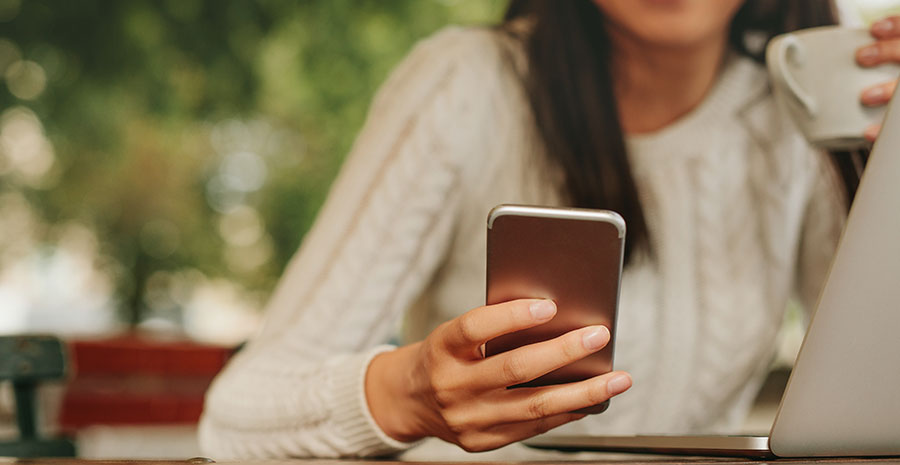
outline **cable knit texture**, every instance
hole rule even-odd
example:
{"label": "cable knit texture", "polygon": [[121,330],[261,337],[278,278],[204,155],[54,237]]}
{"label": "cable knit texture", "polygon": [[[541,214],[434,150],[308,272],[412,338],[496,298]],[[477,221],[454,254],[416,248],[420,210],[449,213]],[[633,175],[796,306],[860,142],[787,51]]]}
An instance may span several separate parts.
{"label": "cable knit texture", "polygon": [[[545,167],[522,88],[509,58],[520,52],[489,29],[448,28],[418,45],[378,92],[367,120],[318,217],[270,300],[263,329],[212,384],[200,426],[200,440],[207,453],[216,458],[373,456],[397,453],[411,446],[385,436],[368,413],[363,380],[369,362],[391,340],[417,341],[438,325],[484,303],[485,219],[490,208],[501,203],[562,204],[558,171]],[[562,427],[568,433],[677,433],[703,431],[730,432],[739,426],[765,374],[786,303],[793,294],[809,307],[817,296],[841,228],[845,207],[835,176],[823,154],[813,151],[773,104],[762,68],[745,58],[729,57],[717,82],[699,107],[659,132],[626,140],[655,253],[637,256],[624,272],[619,313],[616,368],[632,372],[634,387],[613,401],[609,411]]]}

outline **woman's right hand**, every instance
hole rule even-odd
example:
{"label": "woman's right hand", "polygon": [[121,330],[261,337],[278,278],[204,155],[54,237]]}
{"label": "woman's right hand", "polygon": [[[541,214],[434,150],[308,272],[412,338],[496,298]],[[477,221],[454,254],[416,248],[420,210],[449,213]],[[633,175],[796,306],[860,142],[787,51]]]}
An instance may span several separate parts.
{"label": "woman's right hand", "polygon": [[423,341],[378,355],[370,363],[366,377],[366,395],[369,408],[376,422],[388,436],[401,441],[412,441],[429,436],[435,436],[471,451],[491,450],[544,432],[584,416],[573,411],[599,404],[630,388],[632,381],[626,372],[612,372],[577,382],[551,386],[505,389],[510,386],[526,382],[573,362],[601,349],[609,342],[609,330],[602,326],[590,326],[571,331],[554,339],[525,346],[486,358],[482,356],[482,344],[498,336],[546,323],[556,314],[556,305],[550,300],[523,299],[475,309],[439,326]]}
{"label": "woman's right hand", "polygon": [[[860,66],[867,67],[877,66],[886,63],[900,63],[900,16],[890,16],[875,22],[870,28],[870,34],[877,40],[873,43],[860,48],[856,52],[856,61]],[[866,106],[878,106],[887,104],[894,94],[898,82],[897,79],[873,85],[863,90],[860,99],[862,104]],[[865,130],[864,136],[869,142],[874,142],[881,129],[881,124],[871,126]]]}

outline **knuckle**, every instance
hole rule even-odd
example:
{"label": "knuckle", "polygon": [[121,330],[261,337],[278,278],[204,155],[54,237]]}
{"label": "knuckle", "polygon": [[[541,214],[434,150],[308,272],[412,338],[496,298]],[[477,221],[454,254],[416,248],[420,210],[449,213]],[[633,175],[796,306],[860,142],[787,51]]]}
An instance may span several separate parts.
{"label": "knuckle", "polygon": [[534,395],[529,399],[526,411],[529,418],[532,419],[542,419],[549,415],[549,398],[545,395]]}
{"label": "knuckle", "polygon": [[437,390],[442,387],[444,378],[443,371],[441,367],[441,364],[432,358],[430,358],[424,363],[428,366],[423,367],[428,385],[434,390]]}
{"label": "knuckle", "polygon": [[434,376],[433,384],[435,388],[441,392],[454,397],[459,393],[470,389],[463,380],[464,379],[458,371],[448,368],[441,368]]}
{"label": "knuckle", "polygon": [[458,437],[466,436],[471,430],[469,422],[467,417],[452,410],[443,412],[442,416],[445,426],[449,431]]}
{"label": "knuckle", "polygon": [[502,369],[504,380],[511,383],[526,381],[526,366],[521,358],[513,356],[507,356],[503,362]]}
{"label": "knuckle", "polygon": [[484,451],[474,442],[470,441],[460,441],[457,445],[466,452],[473,453],[480,452]]}
{"label": "knuckle", "polygon": [[438,325],[426,339],[426,346],[429,348],[432,355],[436,352],[442,350],[446,351],[449,347],[449,340],[453,333],[453,321],[449,321]]}
{"label": "knuckle", "polygon": [[452,339],[452,338],[456,336],[459,330],[458,326],[459,324],[459,317],[458,319],[447,321],[439,325],[433,333],[437,335],[437,344],[443,346],[448,346]]}
{"label": "knuckle", "polygon": [[456,330],[457,334],[461,340],[474,343],[479,342],[477,339],[477,323],[471,313],[467,313],[458,318],[456,326]]}
{"label": "knuckle", "polygon": [[431,371],[436,367],[440,366],[442,357],[441,349],[433,344],[425,344],[423,348],[422,364]]}
{"label": "knuckle", "polygon": [[477,452],[474,448],[476,442],[473,434],[466,433],[462,433],[457,436],[456,444],[467,452]]}
{"label": "knuckle", "polygon": [[446,333],[448,329],[452,324],[452,320],[450,321],[446,321],[438,325],[432,333],[431,332],[432,335],[437,334],[441,334]]}
{"label": "knuckle", "polygon": [[432,396],[434,401],[438,408],[443,409],[447,409],[454,405],[455,401],[455,395],[451,391],[437,387],[433,387],[433,392]]}
{"label": "knuckle", "polygon": [[427,390],[433,400],[435,405],[442,409],[448,409],[458,405],[474,392],[469,381],[470,377],[465,375],[455,366],[451,363],[443,363],[428,370],[425,376],[427,386]]}
{"label": "knuckle", "polygon": [[534,435],[540,434],[549,431],[553,426],[550,421],[546,418],[542,418],[534,423],[533,430]]}
{"label": "knuckle", "polygon": [[430,372],[428,378],[429,387],[436,404],[442,408],[447,408],[455,404],[458,397],[458,390],[454,385],[454,375],[446,370],[437,369]]}
{"label": "knuckle", "polygon": [[458,436],[457,445],[467,452],[483,452],[492,448],[484,436],[476,432],[470,432]]}

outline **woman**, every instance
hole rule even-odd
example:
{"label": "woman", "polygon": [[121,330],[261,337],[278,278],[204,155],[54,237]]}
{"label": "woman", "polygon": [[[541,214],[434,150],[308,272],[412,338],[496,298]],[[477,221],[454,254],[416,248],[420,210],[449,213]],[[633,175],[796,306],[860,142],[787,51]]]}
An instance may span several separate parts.
{"label": "woman", "polygon": [[[367,122],[322,211],[270,301],[265,327],[217,380],[208,395],[200,432],[203,446],[216,457],[361,456],[397,453],[426,437],[437,437],[471,451],[494,449],[571,422],[569,432],[626,433],[729,431],[739,426],[764,377],[787,299],[795,292],[808,307],[816,297],[842,225],[848,195],[831,161],[810,147],[775,108],[758,58],[763,42],[775,33],[834,22],[827,2],[596,0],[565,1],[513,0],[504,24],[495,30],[450,28],[419,44],[379,91]],[[484,234],[487,211],[500,202],[610,208],[623,214],[630,227],[617,336],[617,371],[577,383],[534,389],[505,389],[603,348],[610,335],[605,327],[582,328],[554,340],[483,359],[478,348],[493,336],[546,322],[556,313],[551,301],[520,300],[484,308]],[[604,401],[632,388],[604,414],[587,417],[569,412]],[[383,344],[401,332],[409,343],[398,348]]]}

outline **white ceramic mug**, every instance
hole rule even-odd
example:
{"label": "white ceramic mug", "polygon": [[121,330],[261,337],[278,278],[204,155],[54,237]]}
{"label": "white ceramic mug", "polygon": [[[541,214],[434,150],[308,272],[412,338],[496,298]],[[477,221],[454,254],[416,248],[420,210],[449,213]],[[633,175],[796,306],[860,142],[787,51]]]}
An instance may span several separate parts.
{"label": "white ceramic mug", "polygon": [[885,64],[870,68],[859,67],[855,61],[856,48],[873,43],[874,39],[867,30],[846,28],[838,26],[825,26],[779,35],[770,42],[766,51],[766,61],[775,96],[783,110],[788,112],[807,139],[816,146],[827,149],[843,149],[856,148],[867,144],[862,134],[869,125],[881,123],[885,107],[865,107],[860,102],[860,94],[865,87],[896,79],[900,73],[900,64]]}

